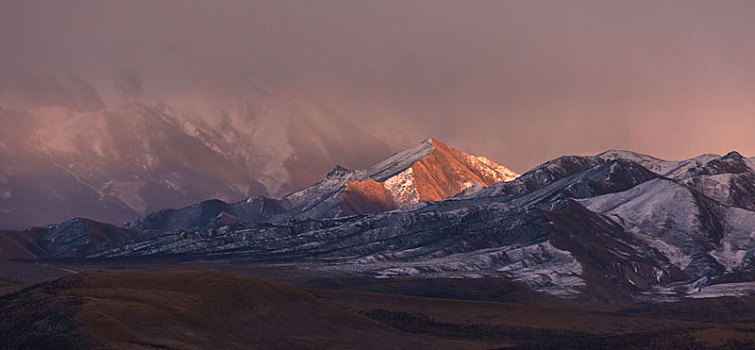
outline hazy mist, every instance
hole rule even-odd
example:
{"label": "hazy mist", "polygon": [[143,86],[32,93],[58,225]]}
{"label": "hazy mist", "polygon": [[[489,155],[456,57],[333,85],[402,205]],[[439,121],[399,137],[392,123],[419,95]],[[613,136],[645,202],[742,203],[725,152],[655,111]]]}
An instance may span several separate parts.
{"label": "hazy mist", "polygon": [[[32,72],[67,71],[87,77],[99,90],[117,90],[113,76],[146,78],[131,89],[148,96],[173,96],[204,88],[220,95],[232,93],[234,72],[248,72],[262,86],[287,94],[323,100],[344,116],[371,129],[397,149],[433,136],[466,151],[487,155],[520,172],[558,155],[596,153],[613,148],[629,149],[671,159],[735,150],[755,156],[755,41],[754,2],[737,1],[209,1],[6,1],[0,4],[0,92],[7,97],[13,95],[15,77]],[[207,66],[224,68],[225,76],[203,74]]]}

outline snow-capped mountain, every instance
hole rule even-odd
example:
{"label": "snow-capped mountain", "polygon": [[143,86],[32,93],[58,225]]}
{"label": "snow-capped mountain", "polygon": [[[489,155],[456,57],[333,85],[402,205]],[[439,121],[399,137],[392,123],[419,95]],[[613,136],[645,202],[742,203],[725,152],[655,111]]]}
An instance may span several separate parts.
{"label": "snow-capped mountain", "polygon": [[496,183],[510,181],[519,176],[515,172],[485,157],[469,155],[452,148],[434,139],[429,139],[415,148],[395,155],[366,171],[366,180],[349,181],[344,191],[339,195],[343,198],[342,213],[357,214],[383,211],[411,206],[422,201],[438,201],[455,196],[463,191],[476,186],[487,187]]}
{"label": "snow-capped mountain", "polygon": [[[522,282],[537,291],[568,298],[577,297],[602,301],[659,300],[747,294],[755,291],[755,218],[750,194],[755,162],[735,152],[722,156],[706,155],[683,161],[666,161],[625,151],[611,151],[595,156],[564,156],[545,163],[517,177],[506,168],[479,157],[469,156],[431,139],[364,170],[333,169],[326,178],[312,186],[277,199],[258,197],[230,204],[215,199],[181,209],[156,212],[129,226],[136,235],[92,248],[88,245],[55,250],[58,255],[88,259],[131,258],[180,255],[183,259],[206,258],[294,266],[308,269],[345,271],[382,278],[401,276],[434,277],[503,277]],[[448,198],[438,201],[427,193],[441,194]]]}
{"label": "snow-capped mountain", "polygon": [[[207,257],[282,264],[319,269],[349,271],[385,278],[397,276],[450,277],[504,276],[528,284],[532,289],[559,296],[606,300],[635,300],[746,294],[755,290],[755,212],[748,210],[740,182],[754,171],[749,160],[734,153],[723,156],[704,156],[681,162],[669,162],[629,152],[613,151],[590,157],[565,156],[546,163],[512,180],[498,183],[438,202],[424,202],[393,211],[325,220],[304,217],[265,224],[246,223],[219,216],[214,229],[163,232],[147,239],[90,253],[90,258],[155,256],[179,254],[185,257]],[[393,157],[391,164],[406,164],[389,171],[349,171],[339,167],[316,186],[290,198],[315,198],[315,189],[345,189],[354,181],[365,181],[357,174],[370,174],[377,185],[417,165],[415,154],[429,154],[422,145]],[[338,199],[341,191],[328,198]],[[711,182],[711,178],[729,180]]]}
{"label": "snow-capped mountain", "polygon": [[472,187],[487,187],[494,184],[515,179],[518,175],[511,170],[485,157],[470,155],[450,147],[435,139],[428,139],[414,147],[396,154],[369,168],[360,170],[350,170],[338,165],[322,180],[306,188],[276,199],[260,196],[230,204],[217,200],[206,201],[184,208],[159,211],[127,226],[133,228],[160,230],[195,230],[223,225],[215,219],[224,216],[239,222],[257,223],[262,222],[280,222],[295,219],[329,219],[353,215],[381,212],[410,207],[424,201],[437,201],[452,197]]}
{"label": "snow-capped mountain", "polygon": [[330,107],[312,98],[276,93],[256,83],[250,75],[217,67],[193,67],[203,75],[202,79],[186,82],[180,93],[165,93],[159,76],[121,72],[103,79],[89,80],[74,74],[30,74],[19,76],[16,81],[0,83],[0,123],[14,128],[0,128],[0,228],[19,228],[56,222],[79,216],[117,223],[129,221],[163,208],[184,206],[208,198],[235,201],[255,195],[279,196],[312,184],[336,162],[358,167],[367,166],[395,151],[367,128],[341,116]]}

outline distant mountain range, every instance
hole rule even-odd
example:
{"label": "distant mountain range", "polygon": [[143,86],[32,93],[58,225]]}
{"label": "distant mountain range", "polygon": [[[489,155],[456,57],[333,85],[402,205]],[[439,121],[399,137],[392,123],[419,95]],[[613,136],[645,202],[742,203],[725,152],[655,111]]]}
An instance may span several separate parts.
{"label": "distant mountain range", "polygon": [[724,155],[706,155],[683,161],[667,161],[627,151],[610,151],[594,156],[564,156],[545,163],[521,175],[485,158],[465,154],[431,138],[365,170],[349,170],[338,166],[317,184],[277,199],[259,196],[232,203],[217,200],[205,201],[188,207],[154,212],[121,228],[80,219],[62,224],[0,234],[0,248],[6,253],[25,249],[26,257],[81,259],[139,259],[145,257],[180,257],[184,259],[214,259],[340,271],[381,278],[402,276],[435,277],[501,277],[522,282],[534,290],[560,297],[607,301],[656,300],[752,294],[755,289],[755,160],[734,152]]}
{"label": "distant mountain range", "polygon": [[295,219],[323,220],[353,215],[383,212],[413,206],[426,201],[437,201],[455,196],[465,191],[471,191],[514,179],[518,176],[515,172],[484,157],[465,154],[434,139],[428,139],[411,149],[398,153],[374,166],[364,170],[350,170],[337,165],[322,181],[278,199],[259,196],[231,204],[218,200],[209,200],[185,208],[164,210],[153,213],[140,220],[125,225],[130,228],[157,230],[200,230],[226,224],[270,222],[283,222]]}
{"label": "distant mountain range", "polygon": [[216,89],[187,85],[184,93],[171,95],[159,92],[159,78],[147,81],[135,74],[120,71],[112,81],[93,81],[68,73],[21,75],[14,81],[0,83],[0,124],[7,127],[0,128],[0,228],[15,229],[58,222],[77,216],[121,224],[161,209],[184,206],[209,198],[237,201],[255,195],[280,196],[314,183],[336,163],[360,167],[367,166],[396,151],[366,127],[341,116],[325,104],[314,99],[277,94],[259,85],[248,75],[205,66],[208,75],[229,91],[219,94]]}

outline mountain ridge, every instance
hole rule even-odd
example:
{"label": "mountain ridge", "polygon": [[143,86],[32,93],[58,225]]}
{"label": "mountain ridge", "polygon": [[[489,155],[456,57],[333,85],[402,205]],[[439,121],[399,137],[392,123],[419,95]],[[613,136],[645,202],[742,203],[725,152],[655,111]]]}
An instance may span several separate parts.
{"label": "mountain ridge", "polygon": [[[630,152],[609,151],[595,156],[563,156],[540,165],[511,180],[462,191],[455,196],[438,201],[429,200],[401,207],[386,184],[394,182],[414,185],[413,166],[438,169],[439,159],[449,165],[428,184],[435,185],[458,174],[467,175],[455,179],[460,190],[465,181],[475,180],[458,155],[449,149],[432,159],[432,154],[440,143],[431,139],[364,170],[350,170],[337,165],[324,179],[310,187],[276,200],[260,196],[231,204],[213,199],[183,209],[160,211],[130,227],[139,237],[97,246],[85,245],[57,253],[54,258],[85,259],[130,259],[170,257],[185,259],[216,259],[253,264],[272,264],[315,271],[337,271],[381,278],[408,276],[420,278],[454,278],[503,277],[525,284],[535,291],[563,298],[576,298],[609,303],[743,295],[755,291],[755,213],[748,195],[755,173],[751,160],[735,152],[720,156],[706,155],[682,161],[667,161]],[[357,213],[342,212],[344,203],[353,207]]]}
{"label": "mountain ridge", "polygon": [[[240,219],[252,222],[275,222],[292,218],[323,219],[380,212],[410,207],[422,201],[435,201],[453,197],[476,183],[486,187],[501,181],[510,181],[518,175],[507,168],[484,157],[470,155],[454,149],[437,140],[430,138],[413,147],[398,153],[371,167],[360,170],[350,170],[338,165],[321,180],[310,186],[277,199],[260,196],[234,203],[202,202],[193,206],[152,213],[139,221],[128,224],[129,228],[170,229],[192,229],[203,228],[201,224],[223,211]],[[170,213],[183,212],[185,217],[190,212],[196,212],[192,207],[206,205],[218,208],[192,220],[195,225],[159,225],[161,218]],[[268,203],[268,208],[274,208],[267,212],[251,209],[256,206],[263,206]]]}

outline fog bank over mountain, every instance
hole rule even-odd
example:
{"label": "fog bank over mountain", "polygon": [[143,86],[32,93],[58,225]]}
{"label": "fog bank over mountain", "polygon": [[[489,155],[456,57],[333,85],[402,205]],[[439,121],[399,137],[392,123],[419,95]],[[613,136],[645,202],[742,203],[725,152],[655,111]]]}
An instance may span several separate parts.
{"label": "fog bank over mountain", "polygon": [[708,152],[726,153],[733,148],[751,154],[755,144],[745,131],[753,128],[751,93],[753,89],[755,46],[751,40],[755,27],[748,15],[755,5],[739,2],[670,1],[666,2],[525,2],[383,1],[364,4],[335,1],[225,1],[221,4],[198,1],[140,1],[118,2],[86,1],[24,1],[0,5],[0,73],[4,98],[16,91],[13,76],[30,72],[72,72],[90,81],[108,104],[108,89],[162,100],[169,98],[189,99],[199,89],[223,96],[237,92],[236,85],[250,76],[279,94],[302,96],[326,102],[349,120],[371,129],[395,149],[403,149],[429,136],[437,137],[473,153],[494,152],[489,155],[520,172],[562,153],[596,153],[610,148],[631,149],[677,160]]}

